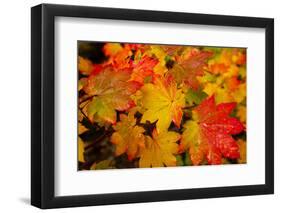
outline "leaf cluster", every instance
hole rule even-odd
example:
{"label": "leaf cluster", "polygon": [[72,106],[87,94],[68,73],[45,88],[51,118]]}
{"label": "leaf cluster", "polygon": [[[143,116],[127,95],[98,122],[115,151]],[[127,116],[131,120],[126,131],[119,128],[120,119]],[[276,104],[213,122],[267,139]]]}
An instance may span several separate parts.
{"label": "leaf cluster", "polygon": [[216,48],[188,46],[113,43],[79,42],[78,70],[79,74],[78,91],[78,170],[121,168],[182,166],[191,165],[246,163],[246,50],[239,48]]}

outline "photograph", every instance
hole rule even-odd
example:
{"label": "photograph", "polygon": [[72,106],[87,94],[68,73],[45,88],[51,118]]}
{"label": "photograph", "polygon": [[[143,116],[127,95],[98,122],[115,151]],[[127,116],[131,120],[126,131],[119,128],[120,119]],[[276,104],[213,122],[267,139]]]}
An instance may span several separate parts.
{"label": "photograph", "polygon": [[247,48],[239,47],[227,47],[161,44],[82,41],[77,41],[77,89],[78,103],[77,126],[78,131],[77,142],[78,151],[77,155],[78,171],[89,170],[189,166],[247,164]]}
{"label": "photograph", "polygon": [[[250,9],[245,13],[216,12],[212,5],[205,6],[207,10],[200,13],[187,9],[182,11],[171,9],[163,10],[159,7],[139,8],[115,7],[109,6],[49,4],[44,3],[31,7],[31,176],[31,205],[42,209],[154,202],[201,199],[274,194],[274,100],[274,17],[263,17],[261,12],[254,15]],[[248,204],[246,210],[251,211],[256,201],[249,202],[244,197],[240,200]],[[225,200],[222,209],[226,209],[233,205]],[[19,57],[11,57],[14,61]]]}

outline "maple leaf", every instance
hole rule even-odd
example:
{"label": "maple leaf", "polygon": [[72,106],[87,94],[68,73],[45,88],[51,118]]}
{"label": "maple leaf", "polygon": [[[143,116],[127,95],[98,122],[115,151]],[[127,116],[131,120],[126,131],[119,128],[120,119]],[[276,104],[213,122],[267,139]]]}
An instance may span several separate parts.
{"label": "maple leaf", "polygon": [[239,105],[237,111],[237,115],[242,123],[246,123],[246,118],[247,114],[246,111],[246,107],[241,105]]}
{"label": "maple leaf", "polygon": [[227,88],[222,87],[221,84],[217,83],[206,83],[205,87],[203,91],[207,94],[209,95],[207,96],[215,95],[216,102],[219,103],[229,102],[234,101],[233,98],[233,97],[229,91],[228,92]]}
{"label": "maple leaf", "polygon": [[84,86],[84,90],[88,95],[93,97],[87,106],[87,110],[89,117],[96,116],[100,119],[112,123],[116,122],[116,110],[123,111],[128,109],[134,105],[134,101],[129,97],[134,93],[140,88],[140,84],[132,81],[128,82],[130,78],[130,73],[126,71],[114,71],[111,67],[107,67],[101,72],[97,75],[90,76],[86,86]]}
{"label": "maple leaf", "polygon": [[183,133],[181,143],[181,149],[187,149],[191,157],[191,160],[194,165],[198,165],[206,158],[209,164],[221,164],[223,157],[234,159],[240,158],[239,147],[237,143],[231,136],[237,134],[241,132],[245,129],[242,123],[237,119],[229,116],[229,115],[235,107],[237,103],[223,103],[216,106],[214,96],[212,96],[205,100],[198,106],[194,109],[193,114],[193,120],[188,121],[184,126],[185,130]]}
{"label": "maple leaf", "polygon": [[193,89],[197,90],[199,86],[199,83],[197,79],[197,76],[203,76],[204,72],[204,68],[206,65],[207,59],[211,57],[213,53],[209,51],[194,51],[192,55],[191,53],[188,58],[182,57],[178,57],[178,58],[172,68],[172,69],[169,70],[169,74],[173,76],[179,84],[183,82],[187,85]]}
{"label": "maple leaf", "polygon": [[88,59],[84,58],[80,56],[78,58],[78,69],[80,72],[81,73],[84,75],[88,75],[92,72],[93,68],[93,66],[92,62]]}
{"label": "maple leaf", "polygon": [[119,43],[106,43],[108,44],[104,45],[104,52],[106,56],[109,56],[109,61],[108,59],[107,64],[109,64],[117,70],[121,70],[123,69],[130,68],[131,65],[130,64],[132,54],[133,54],[130,48],[125,48]]}
{"label": "maple leaf", "polygon": [[140,44],[127,43],[123,45],[126,47],[124,48],[129,49],[133,51],[138,52],[136,51],[144,52],[145,48],[147,48],[147,45],[141,44]]}
{"label": "maple leaf", "polygon": [[246,61],[246,54],[245,49],[229,48],[221,48],[218,55],[217,53],[212,59],[208,61],[208,69],[211,73],[216,74],[222,74],[227,73],[229,68],[231,68],[231,66],[235,66],[236,68],[236,65],[241,66],[245,65]]}
{"label": "maple leaf", "polygon": [[168,70],[166,66],[166,59],[168,55],[167,54],[161,46],[162,45],[151,45],[145,53],[151,57],[153,57],[157,58],[158,62],[154,68],[154,73],[158,75],[164,76],[164,75]]}
{"label": "maple leaf", "polygon": [[135,158],[138,150],[139,148],[144,146],[144,144],[145,138],[143,134],[145,131],[142,127],[136,125],[136,120],[134,117],[134,113],[129,112],[128,116],[124,114],[120,114],[120,119],[121,121],[119,122],[114,126],[113,127],[115,131],[112,135],[111,138],[111,142],[116,145],[115,155],[118,156],[126,152],[128,156],[128,159],[131,160]]}
{"label": "maple leaf", "polygon": [[139,166],[143,168],[152,167],[174,166],[176,166],[177,160],[175,154],[177,153],[178,149],[178,144],[176,143],[180,138],[180,134],[170,131],[163,132],[159,134],[154,130],[152,134],[152,139],[150,136],[146,136],[145,147],[141,149],[140,155]]}
{"label": "maple leaf", "polygon": [[185,104],[185,96],[181,89],[177,89],[177,85],[171,78],[167,79],[161,78],[159,77],[154,80],[154,84],[148,83],[143,86],[141,90],[143,94],[142,99],[142,105],[146,110],[143,114],[141,121],[141,123],[145,123],[147,121],[153,122],[157,121],[156,128],[159,133],[168,129],[172,121],[178,127],[180,127],[183,112],[181,111]]}
{"label": "maple leaf", "polygon": [[111,56],[115,56],[123,50],[123,48],[121,44],[119,43],[106,43],[103,48],[105,55],[113,57]]}
{"label": "maple leaf", "polygon": [[219,80],[221,78],[218,78],[216,83],[206,83],[205,87],[203,91],[209,95],[215,94],[216,100],[217,103],[230,102],[235,101],[233,102],[241,103],[246,97],[246,83],[240,83],[237,85],[229,85],[231,84],[227,81],[224,81],[224,83],[220,83]]}
{"label": "maple leaf", "polygon": [[100,72],[101,72],[103,68],[103,64],[93,64],[89,59],[85,59],[85,58],[79,56],[78,61],[79,59],[78,64],[78,68],[80,73],[87,76],[92,75],[96,75]]}
{"label": "maple leaf", "polygon": [[166,52],[165,53],[171,56],[175,54],[175,53],[183,48],[182,46],[176,45],[164,45],[160,47]]}
{"label": "maple leaf", "polygon": [[130,80],[138,82],[142,84],[144,83],[144,79],[149,76],[152,76],[153,74],[153,69],[158,62],[158,60],[147,56],[143,56],[139,61],[132,63],[132,71],[131,78]]}

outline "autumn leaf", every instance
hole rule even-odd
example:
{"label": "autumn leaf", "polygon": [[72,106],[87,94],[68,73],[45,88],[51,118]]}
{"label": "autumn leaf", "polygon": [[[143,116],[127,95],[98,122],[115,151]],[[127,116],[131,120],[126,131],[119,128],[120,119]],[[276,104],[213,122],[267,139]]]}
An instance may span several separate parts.
{"label": "autumn leaf", "polygon": [[216,102],[220,103],[221,102],[229,102],[233,101],[239,103],[245,100],[246,94],[246,70],[245,65],[246,61],[245,50],[237,48],[222,48],[221,52],[215,55],[212,59],[208,61],[208,68],[207,68],[209,72],[215,74],[216,78],[211,82],[205,81],[204,90],[208,95],[216,94]]}
{"label": "autumn leaf", "polygon": [[212,57],[212,52],[208,51],[196,51],[187,58],[183,57],[179,57],[176,61],[172,68],[172,69],[169,70],[169,74],[170,74],[176,79],[177,83],[179,83],[183,82],[191,88],[197,90],[199,86],[199,83],[197,79],[198,76],[203,76],[204,72],[204,68],[207,64],[206,63],[208,58]]}
{"label": "autumn leaf", "polygon": [[[102,71],[103,67],[103,65],[101,64],[94,64],[88,59],[82,58],[84,57],[79,57],[78,60],[79,60],[78,63],[78,68],[81,74],[88,76],[91,75],[96,75],[100,72]],[[81,80],[80,78],[79,82],[80,84],[80,80]]]}
{"label": "autumn leaf", "polygon": [[240,51],[237,49],[235,49],[235,53],[232,57],[232,61],[238,65],[241,66],[241,65],[245,65],[246,63],[246,57],[245,50],[241,51]]}
{"label": "autumn leaf", "polygon": [[168,129],[172,121],[178,127],[180,126],[183,112],[181,111],[185,104],[185,97],[181,89],[177,89],[177,86],[173,79],[156,78],[153,85],[151,82],[144,85],[141,90],[143,94],[142,100],[142,104],[146,111],[143,114],[141,121],[142,124],[148,121],[152,123],[157,121],[156,127],[158,134]]}
{"label": "autumn leaf", "polygon": [[125,43],[124,45],[126,49],[128,49],[132,50],[136,52],[139,51],[143,52],[144,50],[147,46],[148,45],[142,44],[137,44],[129,43]]}
{"label": "autumn leaf", "polygon": [[180,134],[170,131],[163,132],[159,134],[154,130],[152,134],[152,139],[150,136],[146,136],[145,145],[145,147],[141,149],[141,151],[139,163],[139,167],[145,168],[150,167],[176,166],[177,162],[177,160],[175,154],[177,153],[178,149],[178,144],[176,143],[180,138]]}
{"label": "autumn leaf", "polygon": [[147,56],[143,56],[139,61],[132,63],[132,71],[131,78],[130,80],[138,82],[142,84],[144,83],[144,79],[149,76],[152,76],[153,74],[153,69],[158,62],[158,60]]}
{"label": "autumn leaf", "polygon": [[123,69],[130,68],[131,66],[130,60],[133,53],[132,52],[130,48],[126,48],[122,47],[123,46],[118,43],[108,43],[103,47],[105,55],[110,56],[108,61],[107,62],[107,63],[117,70],[121,70]]}
{"label": "autumn leaf", "polygon": [[184,131],[182,135],[182,138],[180,146],[180,151],[184,151],[186,148],[189,152],[189,154],[191,158],[193,165],[198,165],[204,160],[205,154],[206,153],[208,149],[208,145],[206,142],[205,138],[201,138],[199,133],[200,131],[199,125],[194,121],[187,121],[184,126]]}
{"label": "autumn leaf", "polygon": [[183,49],[183,47],[178,45],[164,45],[166,46],[162,46],[162,48],[165,52],[167,55],[171,56],[173,55],[178,51],[182,49]]}
{"label": "autumn leaf", "polygon": [[246,142],[244,140],[240,139],[237,141],[239,148],[240,152],[240,156],[238,160],[238,163],[242,163],[240,164],[244,163],[242,164],[246,163],[247,159],[246,146]]}
{"label": "autumn leaf", "polygon": [[116,169],[123,168],[174,166],[185,166],[215,164],[234,164],[247,162],[247,134],[246,130],[247,118],[247,63],[247,48],[220,47],[179,45],[147,44],[108,42],[79,41],[78,48],[77,74],[78,80],[77,84],[78,104],[77,124],[78,138],[77,143],[78,149],[77,158],[79,170],[95,170],[112,168]]}
{"label": "autumn leaf", "polygon": [[84,90],[92,99],[87,106],[87,111],[89,117],[97,116],[98,119],[101,119],[110,123],[116,123],[116,110],[123,111],[128,109],[134,105],[134,103],[130,97],[140,86],[140,84],[132,81],[128,82],[130,78],[130,73],[126,71],[114,71],[111,67],[107,67],[101,72],[97,75],[91,76],[89,78],[86,86],[84,86]]}
{"label": "autumn leaf", "polygon": [[79,56],[78,59],[78,68],[81,74],[82,73],[84,75],[88,75],[92,72],[93,68],[93,65],[91,61],[90,60]]}
{"label": "autumn leaf", "polygon": [[164,75],[168,70],[166,66],[166,60],[167,54],[164,50],[160,45],[151,45],[149,49],[146,53],[147,54],[151,57],[153,57],[157,58],[158,62],[154,68],[154,73],[158,75],[164,76]]}
{"label": "autumn leaf", "polygon": [[229,71],[229,67],[233,64],[232,59],[232,50],[228,48],[221,48],[219,54],[215,54],[215,55],[212,59],[208,61],[208,69],[211,73],[216,74],[223,74],[228,72]]}
{"label": "autumn leaf", "polygon": [[129,115],[121,114],[120,117],[120,122],[119,122],[114,126],[113,127],[115,131],[113,134],[111,138],[111,142],[116,145],[115,155],[118,156],[124,153],[127,153],[129,161],[135,158],[138,150],[139,150],[139,148],[144,146],[144,144],[145,138],[143,134],[145,131],[142,127],[136,125],[136,120],[133,113],[129,113]]}
{"label": "autumn leaf", "polygon": [[222,86],[217,82],[213,83],[206,83],[206,84],[203,91],[209,96],[214,95],[215,95],[216,102],[219,103],[230,102],[234,101],[232,96],[230,92],[228,92],[228,90]]}
{"label": "autumn leaf", "polygon": [[123,50],[123,48],[121,44],[117,43],[106,43],[103,48],[105,55],[113,57],[111,56],[115,56]]}
{"label": "autumn leaf", "polygon": [[246,97],[246,83],[240,83],[234,87],[233,85],[229,85],[225,83],[222,83],[218,82],[219,78],[216,83],[207,83],[203,91],[209,95],[215,94],[216,101],[217,103],[230,102],[234,102],[241,103]]}
{"label": "autumn leaf", "polygon": [[78,139],[78,161],[83,163],[84,161],[85,163],[84,154],[84,144],[81,138],[79,136]]}
{"label": "autumn leaf", "polygon": [[237,115],[242,123],[246,123],[246,116],[247,118],[246,107],[244,106],[240,105],[238,106]]}
{"label": "autumn leaf", "polygon": [[205,100],[198,106],[193,110],[193,120],[188,120],[184,126],[185,129],[182,136],[181,145],[181,149],[187,149],[191,157],[191,161],[192,161],[194,165],[198,165],[206,158],[209,164],[222,164],[222,157],[233,159],[240,158],[239,147],[237,143],[231,136],[237,134],[241,132],[245,129],[242,123],[237,119],[229,116],[229,115],[235,107],[237,105],[234,103],[223,103],[216,106],[214,96],[212,96]]}

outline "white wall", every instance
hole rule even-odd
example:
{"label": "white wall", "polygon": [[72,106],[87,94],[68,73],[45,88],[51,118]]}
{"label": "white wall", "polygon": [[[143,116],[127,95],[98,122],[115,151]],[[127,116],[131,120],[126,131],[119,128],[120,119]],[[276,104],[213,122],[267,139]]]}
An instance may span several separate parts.
{"label": "white wall", "polygon": [[[30,7],[41,3],[41,1],[33,0],[26,1],[18,0],[7,0],[1,2],[0,55],[1,62],[0,69],[1,75],[0,80],[1,102],[0,106],[1,132],[1,136],[0,156],[1,160],[0,189],[0,208],[1,212],[40,212],[36,208],[29,206],[30,186]],[[161,212],[165,211],[200,212],[252,212],[256,211],[267,212],[273,211],[280,208],[281,196],[281,170],[280,166],[281,158],[281,147],[280,143],[281,137],[280,131],[281,123],[280,117],[281,99],[280,93],[281,87],[280,85],[281,77],[279,70],[281,69],[280,59],[281,51],[280,41],[281,35],[281,18],[280,7],[277,0],[255,1],[235,0],[231,1],[221,0],[204,1],[200,0],[193,1],[183,0],[162,1],[128,0],[119,1],[109,0],[105,1],[83,0],[78,1],[70,0],[65,0],[51,1],[45,0],[44,3],[77,4],[98,6],[177,11],[187,12],[250,16],[271,17],[275,18],[275,86],[275,129],[276,133],[275,138],[275,181],[275,195],[258,196],[182,201],[164,202],[140,204],[120,205],[52,210],[50,212],[91,212],[95,211],[110,212],[148,212],[152,211]]]}

